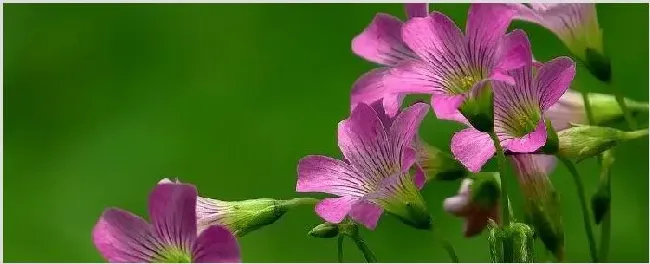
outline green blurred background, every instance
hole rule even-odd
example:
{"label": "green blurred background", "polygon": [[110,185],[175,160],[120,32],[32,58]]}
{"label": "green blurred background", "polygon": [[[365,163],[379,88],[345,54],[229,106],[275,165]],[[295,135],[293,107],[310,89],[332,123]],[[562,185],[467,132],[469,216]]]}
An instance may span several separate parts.
{"label": "green blurred background", "polygon": [[[148,193],[162,177],[175,177],[197,185],[201,195],[228,200],[262,197],[285,198],[295,197],[296,161],[308,154],[340,155],[336,143],[336,123],[348,115],[350,86],[357,77],[375,66],[351,54],[350,41],[381,11],[404,18],[402,4],[4,4],[4,262],[92,262],[103,261],[91,242],[90,231],[105,207],[116,206],[146,217]],[[619,146],[613,178],[613,225],[611,260],[619,262],[648,262],[648,142],[647,138]],[[648,6],[644,4],[598,4],[600,24],[604,31],[606,50],[612,58],[614,83],[632,99],[648,101]],[[240,238],[244,262],[336,262],[336,241],[308,237],[306,233],[321,221],[309,207],[303,207],[287,213],[279,222]],[[445,262],[450,261],[431,233],[408,228],[392,217],[383,216],[375,232],[361,231],[381,262]],[[483,262],[489,260],[485,236],[465,240],[461,234],[461,221],[442,212],[441,200],[456,193],[459,182],[430,183],[423,192],[440,230],[455,246],[462,261]],[[574,186],[566,169],[560,165],[551,177],[562,198],[568,261],[589,261],[588,249]],[[537,59],[544,61],[569,52],[551,32],[534,25],[516,22],[511,27],[527,30]],[[461,126],[427,116],[420,133],[430,143],[448,151],[449,139]],[[581,65],[573,88],[608,93],[608,88],[590,75]],[[464,28],[468,4],[433,4],[432,8],[444,12]],[[594,159],[578,164],[590,195],[597,183],[597,165]],[[345,247],[345,260],[363,262],[362,256],[348,240]],[[542,262],[549,258],[538,246]],[[514,183],[510,193],[519,193]],[[515,195],[515,205],[521,205],[520,199]],[[493,161],[486,169],[496,169]]]}

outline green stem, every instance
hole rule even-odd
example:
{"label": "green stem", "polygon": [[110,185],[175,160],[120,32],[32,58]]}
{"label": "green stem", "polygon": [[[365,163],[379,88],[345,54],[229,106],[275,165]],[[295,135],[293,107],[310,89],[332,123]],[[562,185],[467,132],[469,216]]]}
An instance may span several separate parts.
{"label": "green stem", "polygon": [[309,205],[314,205],[319,202],[319,200],[315,198],[292,198],[294,199],[285,200],[284,203],[286,206],[290,206]]}
{"label": "green stem", "polygon": [[638,127],[636,121],[633,117],[628,107],[624,97],[620,90],[614,85],[613,86],[610,81],[609,85],[612,89],[614,92],[615,98],[618,104],[623,112],[624,117],[628,125],[631,130],[637,130]]}
{"label": "green stem", "polygon": [[459,260],[454,248],[452,244],[442,236],[436,227],[435,226],[431,228],[433,232],[435,237],[439,240],[442,246],[445,250],[449,256],[453,263],[459,263]]}
{"label": "green stem", "polygon": [[364,240],[357,233],[356,235],[350,236],[355,243],[358,248],[363,254],[366,261],[366,262],[370,263],[374,263],[378,262],[374,254],[366,244]]}
{"label": "green stem", "polygon": [[[508,227],[510,224],[510,209],[508,196],[507,191],[508,186],[506,176],[507,161],[503,149],[500,144],[500,141],[494,131],[489,133],[494,145],[496,152],[500,172],[501,190],[501,209],[503,226]],[[503,250],[504,262],[513,262],[512,240],[506,239],[503,243]]]}
{"label": "green stem", "polygon": [[606,192],[610,194],[610,205],[608,210],[603,217],[601,224],[601,229],[599,255],[599,261],[606,262],[608,257],[610,241],[611,237],[611,168],[608,168],[605,175],[607,183],[606,184],[607,188]]}
{"label": "green stem", "polygon": [[339,263],[343,263],[343,243],[344,237],[343,235],[339,235],[338,237],[337,246],[338,258],[337,258]]}
{"label": "green stem", "polygon": [[589,126],[590,125],[597,125],[595,124],[594,123],[593,112],[591,106],[589,97],[587,92],[581,92],[584,104],[586,116],[588,121]]}
{"label": "green stem", "polygon": [[590,250],[590,254],[593,262],[598,262],[597,250],[593,232],[590,220],[590,216],[586,201],[584,187],[581,179],[578,172],[573,163],[569,160],[561,156],[557,156],[563,163],[571,173],[577,189],[581,208],[582,208],[583,220],[588,242]]}

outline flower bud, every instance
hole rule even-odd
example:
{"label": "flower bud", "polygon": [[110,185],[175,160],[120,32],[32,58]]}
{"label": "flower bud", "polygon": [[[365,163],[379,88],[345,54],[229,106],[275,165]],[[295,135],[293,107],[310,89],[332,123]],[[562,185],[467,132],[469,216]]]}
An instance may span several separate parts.
{"label": "flower bud", "polygon": [[559,198],[550,181],[548,175],[555,165],[555,160],[554,156],[529,154],[519,154],[510,156],[524,199],[525,218],[527,223],[531,224],[547,249],[553,253],[558,259],[562,259],[564,250],[564,233]]}
{"label": "flower bud", "polygon": [[216,224],[223,225],[237,236],[241,237],[250,232],[258,229],[264,226],[272,224],[278,220],[290,209],[296,205],[304,203],[312,204],[316,201],[309,198],[296,198],[289,200],[278,200],[267,198],[262,198],[239,201],[222,201],[214,199],[199,197],[197,200],[197,226],[199,233],[208,227]]}
{"label": "flower bud", "polygon": [[558,132],[559,142],[559,150],[557,154],[563,157],[580,161],[587,158],[595,156],[608,149],[613,147],[621,142],[639,138],[648,135],[648,129],[629,132],[622,131],[614,128],[591,126],[576,126]]}
{"label": "flower bud", "polygon": [[477,87],[473,87],[465,101],[459,108],[460,111],[473,127],[482,132],[492,132],[494,125],[494,103],[493,92],[490,83],[482,83]]}
{"label": "flower bud", "polygon": [[318,225],[311,230],[308,234],[311,236],[321,238],[331,238],[335,237],[339,235],[339,225],[331,223],[324,223],[319,225]]}
{"label": "flower bud", "polygon": [[489,235],[488,236],[488,241],[490,252],[490,258],[492,263],[501,263],[505,262],[503,255],[503,247],[508,245],[511,249],[512,255],[512,261],[516,263],[528,263],[535,262],[534,257],[534,233],[532,228],[525,224],[515,222],[506,227],[501,227],[491,220],[488,224]]}
{"label": "flower bud", "polygon": [[421,139],[417,138],[413,145],[416,147],[416,163],[421,167],[425,174],[426,182],[433,179],[438,180],[454,180],[462,178],[467,175],[467,169],[449,154],[444,152],[439,149],[429,145]]}
{"label": "flower bud", "polygon": [[465,237],[471,237],[480,234],[490,220],[499,222],[499,211],[498,200],[500,196],[500,182],[498,177],[498,173],[477,173],[473,179],[465,178],[462,182],[458,193],[455,197],[446,198],[443,203],[444,209],[455,216],[465,218],[464,233]]}
{"label": "flower bud", "polygon": [[600,180],[596,193],[592,196],[591,200],[591,204],[592,210],[596,224],[600,224],[604,216],[608,213],[610,209],[611,197],[611,178],[611,168],[613,164],[614,160],[614,156],[611,149],[603,152],[601,163]]}

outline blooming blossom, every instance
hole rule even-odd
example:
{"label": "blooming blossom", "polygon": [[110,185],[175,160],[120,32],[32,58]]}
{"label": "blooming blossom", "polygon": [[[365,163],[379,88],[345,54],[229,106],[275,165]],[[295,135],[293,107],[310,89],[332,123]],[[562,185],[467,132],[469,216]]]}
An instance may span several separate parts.
{"label": "blooming blossom", "polygon": [[477,235],[488,225],[489,218],[498,223],[500,222],[499,216],[500,212],[499,203],[494,203],[486,206],[472,200],[471,187],[473,183],[473,180],[469,178],[464,178],[457,195],[453,197],[444,199],[443,206],[445,210],[457,216],[466,218],[464,226],[464,235],[467,237],[471,237]]}
{"label": "blooming blossom", "polygon": [[[386,94],[383,78],[390,68],[405,60],[416,58],[416,55],[403,43],[401,35],[401,31],[403,23],[397,18],[388,14],[378,13],[367,27],[357,36],[352,41],[352,51],[359,56],[371,62],[376,63],[384,67],[374,69],[361,76],[353,85],[351,96],[351,104],[353,108],[359,103],[371,104],[378,100],[382,102],[390,116],[395,116],[402,102],[404,95],[391,94]],[[428,15],[428,4],[408,3],[405,6],[405,10],[409,19],[415,17],[424,17]]]}
{"label": "blooming blossom", "polygon": [[416,154],[411,145],[420,123],[428,111],[428,104],[418,103],[406,108],[393,121],[382,120],[374,109],[361,102],[353,110],[349,118],[340,122],[338,128],[338,144],[344,156],[344,161],[324,156],[311,155],[299,160],[296,192],[322,192],[339,196],[335,198],[324,198],[315,208],[317,214],[325,220],[332,223],[339,223],[347,216],[371,229],[375,228],[378,220],[384,210],[396,216],[406,223],[418,228],[430,228],[431,219],[413,178],[408,172],[415,162]]}
{"label": "blooming blossom", "polygon": [[[575,74],[575,63],[567,57],[560,57],[552,60],[542,65],[533,74],[533,66],[530,46],[526,34],[520,30],[516,30],[506,36],[507,41],[524,48],[527,57],[525,66],[508,72],[514,79],[514,85],[500,81],[492,81],[494,96],[494,130],[498,137],[502,146],[507,150],[517,153],[526,153],[536,151],[546,143],[545,112],[556,103],[569,87]],[[451,148],[456,158],[471,171],[477,172],[495,153],[495,149],[489,134],[481,132],[471,127],[455,133],[452,139]]]}
{"label": "blooming blossom", "polygon": [[505,72],[520,67],[527,63],[522,56],[522,47],[510,45],[515,43],[502,43],[501,40],[516,11],[506,5],[494,4],[472,4],[469,11],[465,34],[463,34],[450,18],[439,12],[432,12],[429,16],[412,18],[402,27],[402,38],[405,45],[416,54],[418,58],[404,60],[392,68],[384,80],[388,93],[394,96],[411,93],[422,94],[432,94],[431,103],[438,118],[463,122],[468,122],[458,109],[465,101],[478,96],[488,80],[499,80],[511,83],[515,80]]}
{"label": "blooming blossom", "polygon": [[111,262],[240,262],[239,248],[235,237],[226,229],[220,226],[212,226],[204,230],[201,234],[197,236],[196,213],[196,202],[197,192],[195,186],[183,184],[158,184],[149,196],[149,212],[151,224],[139,217],[121,209],[111,208],[105,210],[93,230],[93,242],[103,257]]}
{"label": "blooming blossom", "polygon": [[522,4],[506,4],[518,11],[514,18],[538,24],[548,29],[558,36],[561,40],[569,49],[574,54],[584,61],[588,58],[585,56],[588,48],[603,55],[602,33],[598,21],[595,3],[533,3],[528,5]]}

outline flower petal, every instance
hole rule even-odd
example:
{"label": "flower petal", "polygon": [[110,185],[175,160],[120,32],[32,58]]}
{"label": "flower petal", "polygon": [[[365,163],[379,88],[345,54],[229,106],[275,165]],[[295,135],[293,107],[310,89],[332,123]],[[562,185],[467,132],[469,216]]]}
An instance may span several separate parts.
{"label": "flower petal", "polygon": [[158,257],[158,253],[163,250],[161,243],[157,238],[154,232],[153,227],[141,218],[123,210],[111,208],[104,211],[92,232],[93,242],[103,257],[110,262],[151,262]]}
{"label": "flower petal", "polygon": [[390,71],[386,68],[378,68],[370,71],[366,73],[360,77],[356,80],[352,87],[351,94],[351,110],[359,103],[364,103],[369,105],[383,98],[386,91],[383,80],[384,75],[385,75]]}
{"label": "flower petal", "polygon": [[342,161],[327,157],[314,155],[304,157],[299,161],[298,168],[298,178],[296,188],[296,192],[321,192],[328,193],[340,196],[349,196],[360,197],[366,194],[369,185],[365,178],[361,175],[351,166]]}
{"label": "flower petal", "polygon": [[587,123],[585,110],[582,95],[578,92],[567,90],[554,105],[553,105],[544,112],[544,116],[546,119],[551,121],[553,128],[558,131],[571,127],[571,123],[582,124]]}
{"label": "flower petal", "polygon": [[500,136],[501,143],[505,148],[509,150],[514,152],[525,153],[533,152],[544,146],[546,142],[547,136],[546,127],[543,119],[539,121],[537,126],[534,131],[523,136],[519,138],[511,137],[504,138]]}
{"label": "flower petal", "polygon": [[237,241],[233,234],[224,227],[216,225],[212,225],[202,232],[197,239],[193,248],[193,262],[202,263],[237,263],[241,262],[240,251]]}
{"label": "flower petal", "polygon": [[429,11],[429,7],[428,3],[405,3],[405,9],[407,16],[409,19],[415,17],[425,17],[427,16]]}
{"label": "flower petal", "polygon": [[159,238],[166,244],[171,245],[184,252],[191,252],[191,247],[196,237],[197,232],[196,209],[197,190],[194,186],[185,184],[158,184],[149,196],[149,213],[152,224]]}
{"label": "flower petal", "polygon": [[449,95],[439,94],[431,97],[431,104],[434,110],[435,114],[438,119],[446,120],[450,120],[457,121],[464,124],[468,124],[467,119],[462,115],[458,109],[461,104],[465,101],[465,95]]}
{"label": "flower petal", "polygon": [[[407,171],[415,161],[415,150],[411,148],[411,144],[422,121],[428,112],[429,106],[424,103],[417,103],[404,109],[394,121],[390,129],[390,139],[393,144],[393,150],[396,151],[395,155],[401,158],[402,171]],[[406,163],[403,161],[409,161]]]}
{"label": "flower petal", "polygon": [[338,144],[344,156],[356,170],[365,178],[364,183],[376,183],[399,169],[401,159],[392,152],[391,145],[387,135],[386,131],[376,113],[371,107],[365,104],[359,104],[353,110],[349,118],[340,122],[338,128]]}
{"label": "flower petal", "polygon": [[400,93],[393,93],[388,91],[384,96],[383,100],[383,104],[385,111],[385,112],[388,116],[393,117],[400,111],[399,109],[402,104],[404,98],[405,98],[406,94]]}
{"label": "flower petal", "polygon": [[418,189],[422,189],[426,182],[426,174],[424,170],[420,165],[416,164],[415,169],[414,182],[418,188]]}
{"label": "flower petal", "polygon": [[489,135],[489,134],[481,132],[473,128],[468,128],[454,134],[451,141],[451,150],[455,157],[459,161],[472,172],[479,172],[482,166],[494,155],[495,151],[494,145]]}
{"label": "flower petal", "polygon": [[315,210],[318,215],[326,221],[328,222],[337,224],[341,222],[350,211],[353,204],[357,202],[359,198],[347,197],[340,197],[338,198],[326,198],[322,200],[316,205]]}
{"label": "flower petal", "polygon": [[567,91],[576,73],[576,67],[574,62],[568,57],[560,57],[552,60],[539,68],[536,78],[536,82],[534,85],[540,97],[540,106],[542,110],[546,110],[558,101],[561,96]]}
{"label": "flower petal", "polygon": [[465,39],[460,30],[453,21],[443,14],[438,12],[434,12],[426,17],[419,17],[413,18],[406,22],[402,29],[402,36],[404,43],[422,59],[431,63],[432,65],[442,67],[439,70],[449,74],[461,69],[468,60],[465,47]]}
{"label": "flower petal", "polygon": [[490,62],[490,56],[493,56],[497,44],[500,39],[505,33],[516,11],[506,5],[476,3],[470,6],[466,28],[466,36],[468,40],[471,53],[471,59],[474,65],[479,65],[483,70],[492,65],[483,65]]}
{"label": "flower petal", "polygon": [[526,34],[523,30],[517,29],[503,36],[497,48],[496,63],[492,75],[498,74],[523,67],[530,67],[533,62],[532,54],[530,46],[530,43]]}
{"label": "flower petal", "polygon": [[385,128],[389,128],[392,126],[393,118],[386,113],[384,105],[381,101],[375,101],[374,103],[370,104],[369,104],[373,109],[376,113],[381,122],[383,127]]}
{"label": "flower petal", "polygon": [[359,200],[357,203],[353,204],[351,209],[349,213],[350,217],[357,222],[363,224],[367,228],[371,230],[375,229],[378,221],[383,212],[382,208],[369,201],[363,200]]}
{"label": "flower petal", "polygon": [[401,61],[409,58],[413,58],[414,54],[406,47],[402,41],[401,34],[402,23],[399,19],[387,14],[379,13],[374,18],[370,24],[357,36],[352,41],[352,51],[356,54],[365,59],[383,65],[395,65]]}

